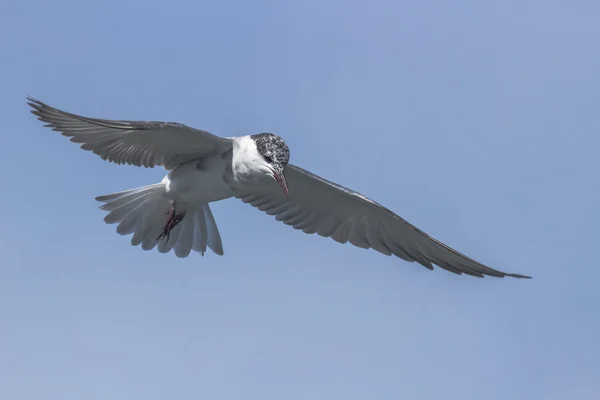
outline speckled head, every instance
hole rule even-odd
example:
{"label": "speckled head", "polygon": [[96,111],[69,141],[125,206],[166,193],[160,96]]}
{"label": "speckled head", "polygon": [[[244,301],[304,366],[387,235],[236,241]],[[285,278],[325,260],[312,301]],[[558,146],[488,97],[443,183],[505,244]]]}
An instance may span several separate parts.
{"label": "speckled head", "polygon": [[271,133],[259,133],[261,134],[250,135],[256,144],[258,151],[272,170],[273,178],[277,181],[284,193],[289,199],[289,193],[287,183],[285,176],[285,166],[288,164],[290,156],[289,148],[282,138]]}
{"label": "speckled head", "polygon": [[258,150],[268,164],[280,164],[284,167],[289,161],[290,153],[287,145],[281,137],[271,133],[261,133],[250,136],[255,142]]}

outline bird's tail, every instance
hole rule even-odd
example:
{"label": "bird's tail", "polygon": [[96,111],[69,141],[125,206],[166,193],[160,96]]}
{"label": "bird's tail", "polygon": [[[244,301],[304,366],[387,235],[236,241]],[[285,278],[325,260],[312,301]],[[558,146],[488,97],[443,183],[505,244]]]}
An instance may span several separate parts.
{"label": "bird's tail", "polygon": [[165,224],[172,206],[171,200],[167,197],[164,184],[160,183],[143,187],[97,197],[96,200],[105,203],[99,208],[109,213],[103,220],[109,224],[118,224],[116,231],[122,235],[134,234],[130,243],[135,246],[141,245],[144,250],[151,250],[156,246],[161,253],[167,253],[173,249],[177,257],[187,257],[192,250],[199,252],[203,255],[207,247],[220,256],[224,254],[220,234],[212,213],[208,204],[204,204],[184,209],[176,209],[177,213],[185,212],[183,219],[171,230],[169,236],[160,239]]}

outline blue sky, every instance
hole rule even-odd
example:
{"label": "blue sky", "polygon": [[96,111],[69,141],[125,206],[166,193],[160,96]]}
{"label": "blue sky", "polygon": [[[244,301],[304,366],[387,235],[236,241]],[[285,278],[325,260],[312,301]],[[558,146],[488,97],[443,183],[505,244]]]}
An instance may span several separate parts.
{"label": "blue sky", "polygon": [[[2,148],[3,191],[0,238],[0,399],[206,399],[597,399],[600,393],[600,334],[597,243],[600,100],[600,4],[590,1],[524,1],[483,2],[313,1],[155,1],[52,2],[8,0],[0,13]],[[498,269],[533,275],[533,281],[477,279],[434,270],[296,231],[234,199],[212,205],[224,242],[225,256],[193,256],[183,260],[134,247],[103,221],[94,196],[153,183],[163,178],[163,170],[116,166],[105,162],[45,128],[29,113],[24,98],[28,94],[61,108],[92,117],[180,121],[225,136],[271,131],[283,136],[291,148],[292,162],[373,198],[447,244]]]}

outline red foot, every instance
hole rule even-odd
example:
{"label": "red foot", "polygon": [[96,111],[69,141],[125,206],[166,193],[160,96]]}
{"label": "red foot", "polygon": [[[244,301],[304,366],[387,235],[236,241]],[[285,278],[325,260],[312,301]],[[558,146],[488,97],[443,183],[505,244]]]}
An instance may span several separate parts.
{"label": "red foot", "polygon": [[160,241],[161,239],[166,237],[166,241],[168,242],[170,237],[170,233],[175,226],[184,218],[186,212],[179,213],[177,215],[174,202],[172,208],[165,214],[169,216],[166,223],[163,227],[163,231],[156,240]]}

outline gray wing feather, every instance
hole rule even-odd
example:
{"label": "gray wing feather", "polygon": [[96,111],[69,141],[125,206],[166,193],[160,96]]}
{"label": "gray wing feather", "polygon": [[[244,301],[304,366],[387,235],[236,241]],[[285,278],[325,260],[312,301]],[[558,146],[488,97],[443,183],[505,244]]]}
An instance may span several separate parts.
{"label": "gray wing feather", "polygon": [[394,255],[406,261],[418,263],[432,270],[434,264],[455,274],[466,274],[478,277],[489,276],[500,277],[531,278],[524,275],[502,272],[484,265],[460,253],[430,236],[386,208],[361,194],[327,180],[293,165],[288,165],[285,172],[290,191],[291,201],[285,197],[275,182],[270,182],[259,188],[253,188],[236,196],[244,202],[248,203],[270,215],[274,215],[277,220],[309,234],[316,233],[324,237],[329,237],[340,243],[350,243],[355,246],[366,249],[370,248],[386,255]]}
{"label": "gray wing feather", "polygon": [[163,166],[169,170],[182,163],[196,159],[205,155],[227,150],[231,145],[231,140],[213,135],[208,132],[190,127],[183,124],[172,122],[109,120],[84,117],[54,108],[34,98],[28,97],[28,103],[32,108],[31,112],[55,131],[61,132],[65,136],[70,137],[72,142],[80,143],[82,149],[94,152],[103,159],[119,164],[127,164],[146,167]]}

